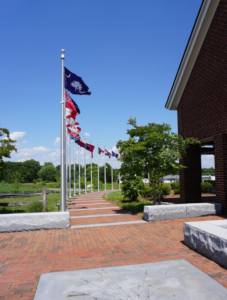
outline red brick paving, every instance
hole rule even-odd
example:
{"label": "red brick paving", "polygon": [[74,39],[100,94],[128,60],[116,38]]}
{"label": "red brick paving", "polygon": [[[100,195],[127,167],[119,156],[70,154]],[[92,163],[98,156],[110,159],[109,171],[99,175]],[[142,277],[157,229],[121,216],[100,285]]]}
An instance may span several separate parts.
{"label": "red brick paving", "polygon": [[[220,283],[227,287],[227,270],[197,253],[191,250],[183,244],[183,223],[190,219],[180,220],[161,221],[150,223],[99,227],[91,228],[55,230],[46,230],[0,234],[0,299],[15,299],[32,300],[34,297],[39,278],[42,273],[65,271],[123,265],[144,263],[180,259],[186,259],[191,263],[206,273]],[[221,220],[225,217],[211,216],[206,217],[192,218],[189,221]]]}
{"label": "red brick paving", "polygon": [[130,215],[126,215],[124,216],[110,216],[89,218],[85,218],[71,219],[71,225],[80,225],[95,224],[110,223],[125,222],[132,221],[141,220],[140,218],[135,216]]}

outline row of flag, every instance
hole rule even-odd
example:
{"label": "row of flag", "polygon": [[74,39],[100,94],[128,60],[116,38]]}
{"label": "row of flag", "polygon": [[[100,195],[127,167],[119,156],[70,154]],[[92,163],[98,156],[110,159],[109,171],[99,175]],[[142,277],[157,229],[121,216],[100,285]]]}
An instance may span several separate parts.
{"label": "row of flag", "polygon": [[[66,118],[66,122],[67,132],[72,140],[80,146],[91,152],[93,158],[93,153],[95,146],[87,143],[81,139],[80,135],[81,129],[78,122],[77,123],[76,118],[80,113],[80,109],[76,103],[71,97],[67,91],[65,90],[65,100]],[[66,89],[73,94],[86,95],[90,95],[89,89],[82,79],[82,78],[73,73],[66,68],[65,69],[65,88]],[[103,150],[98,147],[98,154],[102,154],[104,153],[110,158],[111,156],[118,158],[118,154],[112,151],[112,153],[106,150],[107,149]]]}

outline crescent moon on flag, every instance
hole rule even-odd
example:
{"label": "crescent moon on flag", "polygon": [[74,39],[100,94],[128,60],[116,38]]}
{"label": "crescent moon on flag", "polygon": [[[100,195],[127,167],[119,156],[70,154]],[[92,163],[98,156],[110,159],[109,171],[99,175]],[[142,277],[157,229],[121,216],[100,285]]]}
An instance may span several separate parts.
{"label": "crescent moon on flag", "polygon": [[68,77],[66,74],[67,79],[68,78],[72,75],[70,73]]}

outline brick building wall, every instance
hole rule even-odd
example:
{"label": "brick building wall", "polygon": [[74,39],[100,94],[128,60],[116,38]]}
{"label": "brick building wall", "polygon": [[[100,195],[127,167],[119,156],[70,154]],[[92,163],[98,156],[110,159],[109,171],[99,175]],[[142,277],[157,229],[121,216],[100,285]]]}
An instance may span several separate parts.
{"label": "brick building wall", "polygon": [[[223,203],[225,212],[227,213],[227,168],[226,157],[227,146],[225,133],[227,133],[227,0],[221,0],[217,9],[194,66],[178,106],[178,131],[184,138],[191,137],[202,139],[213,137],[215,148],[215,162],[217,201]],[[185,202],[197,202],[200,193],[198,190],[198,182],[194,181],[194,189],[192,184],[190,184],[190,192],[186,187],[185,182],[191,181],[193,177],[193,173],[197,175],[201,167],[199,160],[199,153],[189,148],[187,158],[183,158],[182,162],[189,160],[191,161],[187,169],[182,171],[180,181],[182,186],[181,190],[182,200]],[[194,154],[194,164],[192,159]]]}

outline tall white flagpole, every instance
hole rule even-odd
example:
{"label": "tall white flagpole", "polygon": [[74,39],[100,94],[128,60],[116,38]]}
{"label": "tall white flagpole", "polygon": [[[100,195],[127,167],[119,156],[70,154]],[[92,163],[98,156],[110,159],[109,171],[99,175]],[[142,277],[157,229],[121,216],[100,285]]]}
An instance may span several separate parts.
{"label": "tall white flagpole", "polygon": [[106,167],[105,154],[105,143],[104,145],[104,176],[105,188],[105,192],[106,190]]}
{"label": "tall white flagpole", "polygon": [[75,181],[76,181],[75,174],[75,144],[76,144],[74,141],[73,155],[74,161],[74,197],[75,195],[75,186],[76,182]]}
{"label": "tall white flagpole", "polygon": [[[92,187],[93,183],[92,178],[92,152],[91,154],[91,159],[90,157],[91,167],[91,193],[93,191]],[[92,141],[90,138],[90,143],[91,145]]]}
{"label": "tall white flagpole", "polygon": [[[99,190],[99,151],[98,152],[97,160],[98,166],[98,192]],[[98,151],[99,149],[99,142],[97,142],[97,143]]]}
{"label": "tall white flagpole", "polygon": [[[84,172],[85,176],[85,195],[87,193],[86,184],[86,150],[84,147],[84,170],[85,174]],[[84,135],[84,140],[86,143],[86,138]]]}
{"label": "tall white flagpole", "polygon": [[81,194],[81,154],[80,156],[81,152],[81,148],[79,145],[79,175],[78,173],[79,177],[79,194]]}
{"label": "tall white flagpole", "polygon": [[111,147],[111,176],[112,188],[113,191],[113,168],[112,163],[113,165],[112,158],[112,145]]}
{"label": "tall white flagpole", "polygon": [[64,80],[64,64],[65,54],[64,56],[65,50],[63,49],[61,50],[62,70],[62,84],[61,103],[61,150],[60,148],[61,154],[61,210],[62,212],[66,210],[66,134],[65,130],[66,126],[65,117],[65,99]]}
{"label": "tall white flagpole", "polygon": [[69,198],[71,198],[71,139],[69,136]]}
{"label": "tall white flagpole", "polygon": [[68,142],[67,144],[68,140],[68,136],[66,132],[66,200],[68,200]]}

